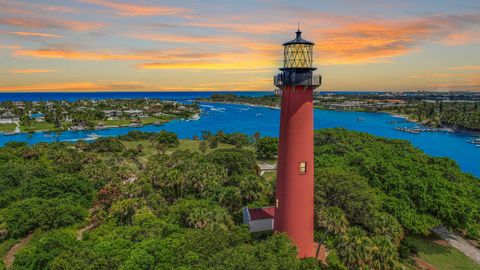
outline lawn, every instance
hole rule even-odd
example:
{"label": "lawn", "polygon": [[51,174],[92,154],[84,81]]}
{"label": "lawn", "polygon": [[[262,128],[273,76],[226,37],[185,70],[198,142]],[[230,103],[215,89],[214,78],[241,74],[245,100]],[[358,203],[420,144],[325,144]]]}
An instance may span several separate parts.
{"label": "lawn", "polygon": [[408,241],[418,248],[418,257],[430,264],[434,266],[439,270],[480,270],[480,265],[477,264],[472,260],[461,252],[454,248],[449,246],[444,246],[436,243],[433,241],[441,239],[435,236],[426,237],[414,236],[408,236]]}
{"label": "lawn", "polygon": [[[129,119],[120,119],[116,120],[107,120],[97,121],[97,124],[101,122],[106,126],[113,126],[128,125],[132,123],[133,122]],[[174,117],[164,117],[160,118],[156,117],[146,117],[148,118],[143,118],[141,119],[141,123],[145,125],[153,124],[156,122],[163,123],[167,122],[173,118]]]}
{"label": "lawn", "polygon": [[[189,140],[185,139],[180,141],[180,145],[177,147],[168,149],[166,153],[170,153],[177,150],[189,150],[195,152],[200,152],[199,147],[201,141]],[[143,145],[143,150],[147,156],[158,153],[157,152],[156,148],[153,147],[151,142],[147,141],[137,141],[133,142],[127,141],[122,141],[127,149],[133,149],[139,144]],[[234,148],[235,146],[227,144],[220,143],[217,149]],[[244,149],[253,151],[253,147],[249,146],[242,148]],[[214,149],[207,147],[207,153],[208,153],[214,150]]]}
{"label": "lawn", "polygon": [[20,128],[22,132],[37,131],[59,131],[64,130],[68,128],[67,126],[63,126],[57,129],[53,123],[43,122],[36,123],[38,122],[34,122],[29,126],[21,125]]}
{"label": "lawn", "polygon": [[0,131],[5,132],[14,131],[16,126],[15,124],[0,124]]}

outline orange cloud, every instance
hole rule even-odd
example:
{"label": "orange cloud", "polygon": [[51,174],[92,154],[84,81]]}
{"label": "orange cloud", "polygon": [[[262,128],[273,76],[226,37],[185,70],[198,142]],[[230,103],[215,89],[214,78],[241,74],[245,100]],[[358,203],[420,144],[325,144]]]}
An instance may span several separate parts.
{"label": "orange cloud", "polygon": [[175,60],[179,61],[188,59],[189,60],[208,59],[216,56],[219,54],[209,53],[193,52],[182,49],[176,49],[160,51],[142,51],[127,53],[120,53],[109,51],[82,51],[63,49],[50,49],[28,50],[21,49],[14,51],[14,56],[22,56],[40,58],[67,59],[71,60],[92,61],[125,60],[129,61],[136,60]]}
{"label": "orange cloud", "polygon": [[317,52],[322,63],[329,64],[350,64],[365,63],[384,62],[391,58],[403,55],[415,51],[418,40],[426,35],[425,29],[417,28],[410,25],[379,23],[366,22],[348,25],[342,28],[331,30],[324,30],[317,34]]}
{"label": "orange cloud", "polygon": [[110,82],[75,82],[53,83],[47,83],[30,85],[18,86],[0,86],[0,91],[21,92],[53,91],[51,92],[60,91],[108,91],[129,90],[133,90],[142,89],[146,86],[141,82],[126,82],[122,81]]}
{"label": "orange cloud", "polygon": [[187,11],[187,9],[181,8],[172,7],[164,6],[151,6],[139,4],[138,3],[132,4],[120,2],[103,0],[79,0],[82,2],[93,4],[105,7],[112,9],[116,11],[118,15],[125,16],[144,16],[167,15],[173,15],[183,13]]}
{"label": "orange cloud", "polygon": [[10,45],[0,44],[0,49],[5,49],[16,50],[21,49],[21,46],[17,45]]}
{"label": "orange cloud", "polygon": [[208,61],[186,62],[161,62],[143,63],[136,66],[142,69],[171,69],[194,70],[223,70],[250,69],[253,67],[257,68],[264,67],[273,67],[273,63],[268,61],[258,60],[254,60],[248,61],[236,60],[238,61],[222,62]]}
{"label": "orange cloud", "polygon": [[29,28],[51,28],[66,29],[75,31],[86,32],[96,30],[106,25],[104,23],[94,22],[67,20],[41,19],[37,19],[31,18],[27,19],[13,18],[0,18],[0,24],[13,26],[17,26]]}
{"label": "orange cloud", "polygon": [[451,70],[468,71],[466,70],[480,70],[480,66],[468,65],[467,66],[454,67],[448,68]]}
{"label": "orange cloud", "polygon": [[46,38],[60,38],[61,36],[53,34],[46,33],[32,32],[8,32],[8,34],[23,36],[39,37]]}
{"label": "orange cloud", "polygon": [[46,69],[12,69],[14,70],[10,70],[9,73],[16,74],[26,74],[39,73],[43,73],[56,72],[56,70]]}
{"label": "orange cloud", "polygon": [[60,49],[50,49],[28,50],[20,49],[13,52],[13,56],[26,57],[61,59],[75,60],[82,61],[153,61],[153,62],[137,64],[136,66],[142,69],[185,69],[192,70],[196,69],[203,70],[210,69],[210,70],[266,68],[275,66],[275,62],[269,55],[265,55],[260,51],[245,52],[241,53],[221,52],[196,52],[184,49],[176,49],[160,51],[141,51],[125,53],[121,53],[108,51],[83,51]]}

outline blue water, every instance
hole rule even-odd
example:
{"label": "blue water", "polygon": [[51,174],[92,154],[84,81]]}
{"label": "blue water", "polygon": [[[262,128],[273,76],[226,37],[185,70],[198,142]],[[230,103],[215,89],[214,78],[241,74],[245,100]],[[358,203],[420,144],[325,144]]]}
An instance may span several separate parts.
{"label": "blue water", "polygon": [[[466,142],[472,139],[472,135],[456,133],[438,132],[429,132],[418,134],[412,134],[394,130],[394,126],[413,126],[413,123],[403,124],[391,124],[390,121],[402,121],[402,119],[388,114],[378,113],[328,111],[322,110],[315,110],[315,129],[338,127],[365,132],[379,136],[409,140],[412,144],[433,156],[448,157],[456,161],[464,171],[480,177],[480,148]],[[202,114],[200,120],[176,120],[161,126],[150,125],[137,128],[124,127],[93,131],[98,135],[103,136],[113,136],[125,134],[132,130],[153,131],[167,130],[177,133],[180,138],[191,138],[195,135],[200,136],[203,130],[214,132],[222,130],[228,133],[237,132],[252,134],[258,131],[264,136],[278,136],[280,111],[276,109],[235,104],[223,104],[201,103]],[[189,100],[199,96],[208,96],[212,93],[128,93],[124,95],[124,93],[70,93],[68,94],[54,94],[50,96],[42,94],[44,100],[50,99],[55,95],[57,99],[102,98],[113,98],[154,97],[172,100]],[[67,131],[62,133],[57,137],[52,133],[47,134],[43,133],[23,134],[10,136],[0,135],[0,146],[9,141],[21,141],[33,144],[40,142],[69,141],[75,141],[79,139],[85,139],[92,131]],[[243,92],[244,95],[263,95],[269,92]],[[0,99],[10,97],[0,94]],[[38,100],[30,95],[30,100]],[[357,121],[362,117],[364,121]]]}

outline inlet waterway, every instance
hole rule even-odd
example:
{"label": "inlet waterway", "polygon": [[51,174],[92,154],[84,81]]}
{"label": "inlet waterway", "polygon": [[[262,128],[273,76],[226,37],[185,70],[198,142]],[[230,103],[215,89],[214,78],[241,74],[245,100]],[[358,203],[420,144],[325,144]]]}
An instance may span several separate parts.
{"label": "inlet waterway", "polygon": [[[34,144],[41,142],[50,142],[61,141],[74,142],[81,139],[85,139],[93,133],[100,136],[115,136],[125,134],[132,130],[152,132],[163,130],[171,131],[177,133],[180,138],[191,138],[196,135],[201,137],[202,131],[216,132],[222,130],[227,133],[238,132],[253,134],[258,131],[263,136],[278,136],[280,111],[274,108],[258,107],[240,104],[221,104],[200,102],[202,112],[198,120],[175,120],[160,126],[148,125],[141,127],[123,127],[91,131],[66,131],[59,134],[38,132],[39,133],[24,133],[16,135],[0,135],[0,146],[10,141],[19,141]],[[315,129],[339,127],[364,132],[383,137],[408,140],[415,146],[432,156],[447,157],[455,160],[464,171],[480,177],[480,148],[467,142],[473,140],[473,135],[468,134],[445,132],[425,132],[414,134],[394,129],[394,127],[414,127],[416,123],[408,123],[404,119],[384,113],[348,112],[321,110],[316,109],[314,115]],[[190,95],[182,94],[181,98],[170,96],[164,98],[174,100],[186,101],[191,99],[199,93],[191,93]],[[77,98],[87,98],[83,95]],[[109,98],[107,95],[99,98]],[[6,98],[0,95],[0,99]]]}

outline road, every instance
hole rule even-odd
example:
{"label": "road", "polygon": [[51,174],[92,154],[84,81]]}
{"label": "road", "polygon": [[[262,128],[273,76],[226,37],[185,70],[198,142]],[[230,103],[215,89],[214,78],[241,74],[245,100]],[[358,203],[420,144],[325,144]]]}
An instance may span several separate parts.
{"label": "road", "polygon": [[439,226],[431,230],[445,240],[452,246],[459,250],[480,265],[480,250],[469,242],[458,235],[454,233],[450,232],[444,227]]}

